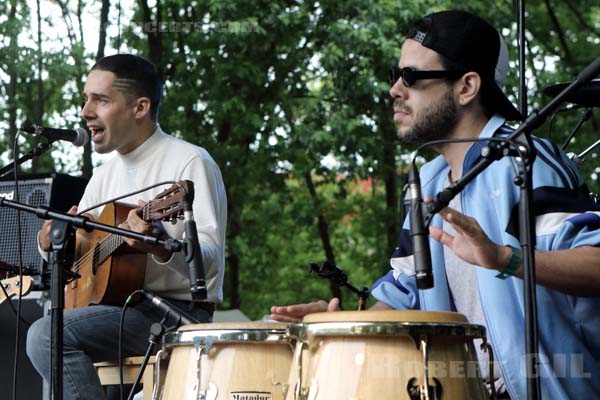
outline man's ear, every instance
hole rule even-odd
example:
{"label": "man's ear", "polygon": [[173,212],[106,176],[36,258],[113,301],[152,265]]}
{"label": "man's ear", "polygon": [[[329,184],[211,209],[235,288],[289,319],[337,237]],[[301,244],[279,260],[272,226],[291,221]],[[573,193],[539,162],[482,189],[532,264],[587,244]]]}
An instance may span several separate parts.
{"label": "man's ear", "polygon": [[480,94],[482,81],[480,75],[475,72],[466,72],[457,83],[456,91],[458,104],[465,106],[471,103]]}
{"label": "man's ear", "polygon": [[150,114],[151,104],[151,100],[147,97],[141,97],[137,99],[136,98],[134,105],[134,115],[136,119],[141,119]]}

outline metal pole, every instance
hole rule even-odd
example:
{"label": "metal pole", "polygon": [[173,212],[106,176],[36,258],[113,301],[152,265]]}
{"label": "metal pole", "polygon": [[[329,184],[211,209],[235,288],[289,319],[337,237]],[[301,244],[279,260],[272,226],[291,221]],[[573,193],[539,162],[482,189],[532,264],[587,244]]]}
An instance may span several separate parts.
{"label": "metal pole", "polygon": [[525,26],[525,0],[518,0],[518,47],[519,69],[519,110],[523,116],[527,116],[528,111],[527,108],[527,89],[525,73],[526,68],[525,53],[526,49]]}

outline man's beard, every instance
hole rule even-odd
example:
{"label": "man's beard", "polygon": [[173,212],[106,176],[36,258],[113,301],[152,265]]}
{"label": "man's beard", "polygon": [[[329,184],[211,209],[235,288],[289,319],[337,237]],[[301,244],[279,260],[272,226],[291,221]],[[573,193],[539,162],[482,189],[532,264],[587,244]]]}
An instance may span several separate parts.
{"label": "man's beard", "polygon": [[[403,134],[399,132],[398,134],[401,140],[407,144],[417,146],[430,141],[447,139],[458,123],[458,109],[453,97],[453,91],[449,88],[441,99],[436,103],[423,110],[417,114],[413,126]],[[407,108],[400,99],[395,100],[395,107]]]}

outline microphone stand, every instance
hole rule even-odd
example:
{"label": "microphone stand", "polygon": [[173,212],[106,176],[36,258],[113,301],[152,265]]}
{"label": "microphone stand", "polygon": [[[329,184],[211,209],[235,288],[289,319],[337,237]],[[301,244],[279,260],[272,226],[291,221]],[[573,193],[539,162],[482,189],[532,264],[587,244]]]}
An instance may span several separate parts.
{"label": "microphone stand", "polygon": [[25,162],[46,152],[51,146],[52,142],[46,142],[44,143],[40,143],[33,149],[19,158],[18,160],[12,162],[5,166],[0,169],[0,177],[1,177],[11,172],[15,164],[20,165]]}
{"label": "microphone stand", "polygon": [[358,289],[349,283],[347,275],[344,271],[329,261],[326,261],[321,265],[313,263],[309,264],[309,272],[315,272],[323,278],[331,280],[334,285],[338,287],[345,286],[359,296],[357,310],[360,311],[365,310],[366,302],[369,296],[369,291],[367,287],[363,287]]}
{"label": "microphone stand", "polygon": [[142,378],[148,363],[151,355],[156,345],[160,343],[161,339],[165,332],[169,331],[176,328],[176,326],[173,328],[168,328],[163,325],[164,321],[160,321],[152,324],[150,328],[150,333],[148,339],[149,343],[141,365],[139,369],[132,387],[128,396],[128,400],[132,400],[134,397],[138,386]]}
{"label": "microphone stand", "polygon": [[[148,340],[149,344],[128,397],[128,400],[133,399],[151,356],[154,350],[155,346],[159,344],[163,335],[176,329],[182,325],[188,325],[199,322],[185,315],[182,311],[173,306],[169,306],[166,308],[158,308],[164,312],[164,314],[160,322],[153,323],[150,328],[150,332]],[[142,296],[146,296],[146,301],[151,301],[154,306],[164,301],[158,296],[142,291],[136,291],[130,295],[125,304],[130,302],[137,293],[141,293]],[[166,325],[170,320],[172,320],[172,324]],[[138,301],[145,301],[143,299]]]}
{"label": "microphone stand", "polygon": [[50,235],[52,242],[52,251],[50,255],[51,277],[51,330],[52,343],[51,356],[51,391],[53,400],[62,400],[63,388],[62,372],[63,368],[63,321],[64,299],[64,272],[66,257],[64,246],[73,227],[82,228],[89,232],[95,229],[139,240],[149,244],[163,246],[170,251],[182,251],[182,243],[175,239],[170,238],[166,240],[144,235],[112,226],[92,221],[86,217],[53,211],[42,207],[38,208],[24,204],[0,198],[0,207],[7,207],[27,212],[33,214],[42,219],[53,219]]}
{"label": "microphone stand", "polygon": [[432,201],[426,205],[425,222],[428,227],[434,214],[438,212],[449,204],[450,200],[458,193],[482,171],[494,161],[515,153],[509,149],[509,142],[514,141],[518,143],[522,159],[519,174],[515,179],[515,183],[520,187],[519,214],[520,242],[523,254],[523,282],[525,318],[527,399],[540,399],[539,365],[535,279],[535,220],[532,211],[532,169],[535,156],[535,149],[532,143],[531,132],[542,124],[545,120],[568,96],[597,75],[600,71],[600,57],[598,57],[583,70],[576,79],[543,108],[539,112],[535,111],[499,146],[486,146],[482,151],[482,159],[458,180],[447,188],[436,195]]}
{"label": "microphone stand", "polygon": [[570,134],[569,135],[563,144],[561,148],[564,151],[574,136],[585,122],[591,117],[592,109],[590,106],[589,108],[587,108],[581,113],[580,118],[577,124]]}

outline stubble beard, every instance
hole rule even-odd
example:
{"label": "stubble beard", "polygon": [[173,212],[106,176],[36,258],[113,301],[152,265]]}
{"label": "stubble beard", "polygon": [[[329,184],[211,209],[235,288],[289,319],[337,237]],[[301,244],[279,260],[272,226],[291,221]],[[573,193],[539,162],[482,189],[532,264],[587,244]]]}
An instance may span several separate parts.
{"label": "stubble beard", "polygon": [[[436,103],[418,113],[414,123],[405,133],[398,132],[399,137],[405,144],[418,146],[427,142],[447,139],[458,123],[458,109],[453,97],[452,90],[449,89],[440,100]],[[396,99],[394,106],[397,107],[407,108],[400,99]]]}

